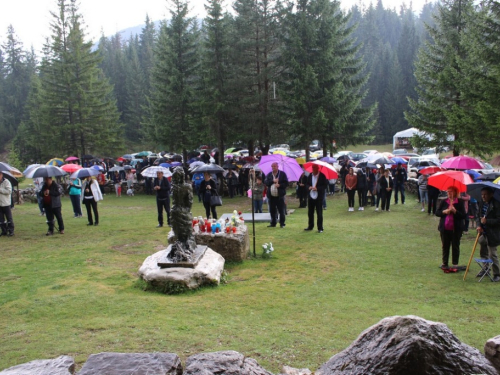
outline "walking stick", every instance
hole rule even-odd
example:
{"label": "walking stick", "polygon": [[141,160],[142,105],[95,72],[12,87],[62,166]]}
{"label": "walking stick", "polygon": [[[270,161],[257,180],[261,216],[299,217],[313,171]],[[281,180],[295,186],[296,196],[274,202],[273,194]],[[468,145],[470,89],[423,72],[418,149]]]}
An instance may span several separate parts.
{"label": "walking stick", "polygon": [[466,269],[463,279],[465,281],[470,265],[473,258],[474,252],[475,252],[479,237],[482,234],[478,232],[476,238],[471,255],[468,263]]}

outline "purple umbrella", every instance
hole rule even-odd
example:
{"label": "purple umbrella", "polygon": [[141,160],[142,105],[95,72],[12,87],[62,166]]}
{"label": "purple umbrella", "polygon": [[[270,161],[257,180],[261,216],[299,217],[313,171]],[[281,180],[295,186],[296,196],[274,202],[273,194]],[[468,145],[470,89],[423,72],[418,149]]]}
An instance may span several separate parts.
{"label": "purple umbrella", "polygon": [[321,161],[332,164],[336,162],[337,160],[336,158],[327,156],[328,157],[324,157],[319,160]]}
{"label": "purple umbrella", "polygon": [[474,158],[466,156],[458,156],[456,157],[452,157],[441,164],[442,168],[463,170],[472,169],[481,169],[485,167],[481,162]]}
{"label": "purple umbrella", "polygon": [[390,160],[392,160],[392,162],[396,163],[407,164],[408,162],[408,161],[400,157],[394,157]]}
{"label": "purple umbrella", "polygon": [[272,168],[271,166],[274,162],[278,163],[278,170],[285,172],[288,178],[288,181],[299,181],[300,177],[304,171],[300,166],[295,159],[279,154],[274,154],[272,155],[266,155],[262,156],[259,166],[263,173],[267,174],[271,172]]}
{"label": "purple umbrella", "polygon": [[182,166],[182,163],[177,161],[172,162],[171,164],[173,167]]}

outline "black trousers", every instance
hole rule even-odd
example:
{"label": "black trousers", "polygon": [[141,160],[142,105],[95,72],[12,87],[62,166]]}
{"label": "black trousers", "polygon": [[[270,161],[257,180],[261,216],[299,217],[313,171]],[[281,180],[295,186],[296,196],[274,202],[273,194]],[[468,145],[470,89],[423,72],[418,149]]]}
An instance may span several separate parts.
{"label": "black trousers", "polygon": [[353,190],[346,189],[348,198],[348,206],[353,208],[355,203],[355,196],[356,190],[352,189]]}
{"label": "black trousers", "polygon": [[[84,203],[86,208],[88,221],[89,224],[98,224],[99,222],[99,218],[97,206],[97,202],[92,198],[90,199],[84,199]],[[95,221],[93,219],[92,212],[93,210]]]}
{"label": "black trousers", "polygon": [[284,197],[274,197],[270,195],[269,194],[268,198],[270,206],[271,224],[271,225],[276,226],[277,220],[277,214],[279,214],[280,226],[284,226],[285,224],[285,204]]}
{"label": "black trousers", "polygon": [[9,206],[0,206],[0,221],[1,233],[4,234],[10,233],[14,233],[14,225],[12,215],[11,207]]}
{"label": "black trousers", "polygon": [[449,256],[450,250],[450,245],[452,249],[452,265],[458,265],[460,252],[460,241],[462,234],[460,231],[443,230],[440,234],[441,234],[442,246],[442,265],[448,265]]}
{"label": "black trousers", "polygon": [[380,193],[381,197],[381,210],[389,210],[390,208],[390,203],[392,194],[392,190],[390,191],[386,191],[388,190],[381,189]]}
{"label": "black trousers", "polygon": [[170,198],[160,199],[157,198],[157,202],[158,220],[159,225],[163,225],[164,224],[163,215],[163,210],[165,210],[167,214],[167,222],[169,226],[171,224],[170,217]]}
{"label": "black trousers", "polygon": [[323,201],[323,197],[318,197],[317,199],[313,199],[309,197],[308,202],[308,228],[313,230],[314,226],[314,215],[316,210],[317,216],[317,226],[318,230],[323,230],[323,207],[322,209]]}
{"label": "black trousers", "polygon": [[[205,208],[206,212],[206,217],[208,218],[217,219],[217,217],[216,206],[212,206],[210,205],[210,201],[206,202],[204,200],[203,204]],[[212,213],[212,217],[210,216],[210,212]]]}
{"label": "black trousers", "polygon": [[46,219],[48,226],[49,233],[54,231],[54,218],[56,218],[58,223],[59,231],[64,230],[64,224],[61,211],[61,207],[52,208],[51,206],[45,205],[44,207],[46,215]]}

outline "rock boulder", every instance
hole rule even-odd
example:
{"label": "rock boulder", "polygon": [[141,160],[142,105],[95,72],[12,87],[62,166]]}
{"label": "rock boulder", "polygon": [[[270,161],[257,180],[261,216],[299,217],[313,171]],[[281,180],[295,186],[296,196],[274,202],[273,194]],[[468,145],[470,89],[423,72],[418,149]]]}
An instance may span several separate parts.
{"label": "rock boulder", "polygon": [[364,331],[348,348],[334,356],[317,371],[315,375],[353,374],[425,375],[442,374],[480,374],[497,375],[497,371],[491,364],[478,350],[460,342],[445,324],[433,322],[414,316],[396,316],[383,319],[378,323]]}
{"label": "rock boulder", "polygon": [[53,359],[36,360],[22,364],[0,371],[0,375],[69,375],[74,374],[75,368],[75,363],[73,358],[69,356],[61,356]]}
{"label": "rock boulder", "polygon": [[491,339],[490,339],[486,342],[484,350],[486,358],[488,359],[497,370],[500,375],[500,336],[497,336]]}
{"label": "rock boulder", "polygon": [[170,353],[120,353],[102,352],[104,353],[94,354],[89,357],[82,368],[77,375],[96,375],[98,374],[115,375],[182,375],[182,366],[179,358],[176,354]]}
{"label": "rock boulder", "polygon": [[183,375],[214,375],[218,374],[231,375],[272,375],[272,374],[260,366],[254,359],[245,357],[243,354],[235,351],[220,351],[222,352],[203,353],[190,356],[186,361],[185,369]]}

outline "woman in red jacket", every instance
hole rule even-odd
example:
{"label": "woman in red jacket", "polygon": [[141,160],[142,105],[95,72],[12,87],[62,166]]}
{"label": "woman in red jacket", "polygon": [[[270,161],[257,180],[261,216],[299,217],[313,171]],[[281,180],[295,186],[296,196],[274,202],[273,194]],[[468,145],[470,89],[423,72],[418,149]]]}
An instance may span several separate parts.
{"label": "woman in red jacket", "polygon": [[348,173],[345,178],[345,187],[347,192],[348,198],[349,212],[353,212],[354,210],[355,195],[356,191],[357,183],[357,177],[354,173],[354,171],[352,167],[351,166]]}

